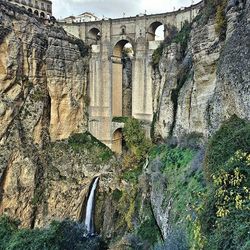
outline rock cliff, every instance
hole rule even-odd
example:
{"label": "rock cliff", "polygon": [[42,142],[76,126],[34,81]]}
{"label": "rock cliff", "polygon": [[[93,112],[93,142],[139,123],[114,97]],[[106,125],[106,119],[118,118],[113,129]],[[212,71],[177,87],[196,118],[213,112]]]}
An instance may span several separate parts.
{"label": "rock cliff", "polygon": [[181,49],[179,44],[174,43],[164,48],[163,53],[158,66],[153,71],[153,77],[155,89],[154,104],[154,110],[156,118],[156,136],[167,139],[171,134],[180,140],[184,135],[191,134],[197,137],[201,136],[208,137],[219,128],[223,121],[235,114],[239,117],[246,119],[250,119],[249,98],[250,90],[249,69],[250,65],[249,40],[249,17],[250,5],[248,1],[240,3],[237,1],[229,1],[225,10],[227,27],[226,38],[222,41],[216,31],[216,19],[212,15],[205,24],[198,20],[193,23],[187,48],[183,57],[181,54]]}
{"label": "rock cliff", "polygon": [[[83,42],[67,35],[65,31],[56,25],[45,24],[38,18],[21,9],[1,1],[0,6],[0,134],[0,187],[1,191],[0,204],[0,213],[5,212],[14,217],[20,218],[23,225],[32,227],[43,223],[47,214],[57,217],[77,217],[77,210],[83,201],[82,193],[89,184],[89,179],[84,179],[86,171],[91,177],[91,172],[83,169],[89,165],[86,156],[72,158],[74,154],[65,152],[61,150],[56,153],[51,148],[51,142],[67,138],[72,134],[86,131],[86,98],[88,63],[88,49]],[[68,192],[74,199],[69,206],[69,200],[63,199]],[[84,166],[79,165],[75,162],[84,158]],[[68,157],[63,165],[60,157]],[[56,173],[58,183],[54,186],[54,177]],[[64,180],[65,173],[67,169],[67,180]]]}

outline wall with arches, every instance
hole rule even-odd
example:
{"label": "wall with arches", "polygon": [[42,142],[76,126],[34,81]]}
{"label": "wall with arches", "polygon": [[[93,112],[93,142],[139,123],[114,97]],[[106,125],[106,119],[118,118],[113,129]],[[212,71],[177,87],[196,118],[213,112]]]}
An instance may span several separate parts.
{"label": "wall with arches", "polygon": [[48,0],[10,0],[8,1],[19,6],[39,17],[46,19],[50,19],[50,18],[52,15],[52,2]]}

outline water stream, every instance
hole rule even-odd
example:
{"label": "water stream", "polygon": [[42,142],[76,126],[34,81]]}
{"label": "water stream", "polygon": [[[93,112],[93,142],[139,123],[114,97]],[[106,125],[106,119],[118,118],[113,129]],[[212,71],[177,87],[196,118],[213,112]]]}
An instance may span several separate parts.
{"label": "water stream", "polygon": [[99,178],[100,177],[96,177],[94,180],[93,184],[91,188],[87,202],[86,210],[85,223],[85,224],[88,234],[93,235],[94,233],[94,212],[95,194],[96,188],[98,184]]}

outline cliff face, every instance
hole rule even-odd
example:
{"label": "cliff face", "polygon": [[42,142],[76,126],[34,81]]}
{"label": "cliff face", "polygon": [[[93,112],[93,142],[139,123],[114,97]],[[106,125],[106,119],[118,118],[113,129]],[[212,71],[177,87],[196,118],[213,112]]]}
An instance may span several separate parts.
{"label": "cliff face", "polygon": [[249,41],[249,20],[250,10],[249,1],[244,5],[242,4],[236,5],[230,0],[226,10],[227,33],[225,41],[221,41],[215,31],[216,23],[215,18],[210,18],[206,25],[202,25],[197,22],[193,24],[188,45],[184,58],[180,58],[180,48],[175,43],[165,48],[158,67],[153,71],[153,77],[156,90],[154,100],[154,110],[156,114],[156,135],[166,139],[170,135],[174,135],[179,139],[186,134],[190,134],[207,137],[217,130],[221,123],[231,116],[235,114],[239,117],[246,119],[250,118],[249,100],[250,88],[249,68],[250,64]]}
{"label": "cliff face", "polygon": [[[83,154],[79,156],[70,151],[56,150],[51,146],[51,142],[67,138],[73,133],[78,133],[86,131],[85,99],[87,84],[88,60],[88,50],[82,41],[68,36],[64,30],[56,26],[45,25],[39,20],[24,11],[6,3],[0,2],[0,138],[0,213],[6,212],[11,216],[20,218],[24,226],[32,226],[42,224],[46,219],[46,215],[76,217],[83,200],[82,194],[88,186],[91,178],[84,178],[86,171],[92,178],[93,172],[85,170],[88,166],[87,156]],[[72,197],[72,203],[64,199],[66,194]],[[56,177],[57,184],[53,185]],[[84,162],[83,166],[77,162]],[[69,157],[64,160],[60,157]],[[67,169],[67,178],[64,177]],[[64,163],[58,162],[60,158]]]}
{"label": "cliff face", "polygon": [[[0,51],[1,55],[0,60],[0,76],[1,110],[0,114],[1,130],[0,138],[2,139],[7,130],[11,125],[15,116],[23,115],[21,121],[26,123],[24,128],[29,131],[30,136],[35,142],[40,143],[44,126],[48,128],[49,135],[53,141],[56,140],[66,138],[72,133],[80,132],[85,129],[86,120],[84,112],[85,107],[84,100],[87,84],[87,48],[85,48],[83,42],[67,36],[63,29],[55,26],[45,26],[40,21],[13,7],[9,8],[2,3],[1,6],[1,30]],[[44,121],[46,116],[45,111],[47,114],[47,122]]]}

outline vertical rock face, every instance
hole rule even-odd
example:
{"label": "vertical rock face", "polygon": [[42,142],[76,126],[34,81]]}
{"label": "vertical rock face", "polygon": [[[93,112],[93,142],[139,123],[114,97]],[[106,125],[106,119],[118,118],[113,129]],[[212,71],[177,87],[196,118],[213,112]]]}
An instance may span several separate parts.
{"label": "vertical rock face", "polygon": [[[249,19],[250,13],[249,0],[246,4],[234,5],[228,5],[226,17],[228,27],[225,41],[221,42],[215,31],[216,22],[211,17],[206,25],[201,25],[194,23],[191,31],[189,44],[184,58],[179,60],[179,48],[174,44],[165,48],[158,69],[154,70],[153,78],[155,83],[154,110],[157,114],[156,127],[156,135],[166,139],[169,135],[173,135],[180,139],[184,134],[202,134],[205,138],[218,129],[221,123],[234,114],[245,119],[250,119],[249,99],[250,93],[250,84],[249,69],[250,65],[249,40]],[[184,75],[186,79],[180,84],[180,79]],[[177,96],[175,92],[177,89]]]}
{"label": "vertical rock face", "polygon": [[1,33],[0,54],[0,76],[1,110],[0,114],[1,130],[1,139],[6,132],[7,128],[11,125],[13,118],[26,108],[31,115],[36,116],[25,120],[30,123],[30,127],[25,125],[25,129],[30,129],[30,136],[34,138],[36,142],[41,142],[41,133],[44,108],[49,112],[49,134],[52,140],[56,140],[66,138],[72,133],[84,131],[86,122],[84,111],[85,107],[83,98],[86,93],[87,81],[87,64],[86,62],[87,50],[82,42],[67,36],[65,32],[60,28],[55,26],[45,26],[38,20],[33,17],[29,17],[26,13],[21,10],[14,7],[9,8],[7,5],[1,4]]}
{"label": "vertical rock face", "polygon": [[[59,217],[65,216],[77,218],[79,209],[81,205],[85,190],[92,176],[96,173],[86,170],[90,164],[94,168],[86,159],[86,155],[78,155],[66,148],[59,149],[52,147],[50,142],[67,138],[72,134],[85,131],[87,120],[85,114],[86,109],[85,98],[87,86],[88,58],[88,50],[83,42],[67,35],[63,29],[57,26],[45,25],[38,19],[23,10],[1,1],[0,8],[0,140],[0,214],[6,213],[21,220],[24,226],[32,226],[44,224],[50,216]],[[66,195],[72,199],[69,205]],[[84,172],[88,172],[90,177],[86,178]],[[74,155],[74,160],[70,157]]]}

